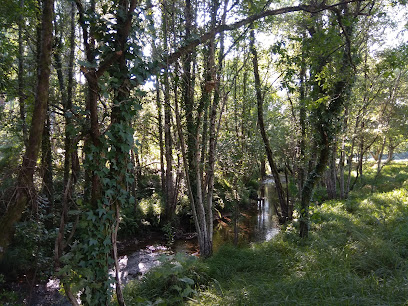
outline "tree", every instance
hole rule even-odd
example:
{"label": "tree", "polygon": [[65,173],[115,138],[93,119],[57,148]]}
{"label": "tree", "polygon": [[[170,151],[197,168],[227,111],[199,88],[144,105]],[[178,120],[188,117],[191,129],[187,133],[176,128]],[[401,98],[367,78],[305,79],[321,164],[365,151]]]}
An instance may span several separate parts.
{"label": "tree", "polygon": [[250,35],[250,47],[253,58],[252,58],[254,74],[255,82],[255,87],[257,100],[258,110],[258,122],[260,131],[265,148],[266,153],[267,157],[272,173],[274,179],[275,187],[277,192],[281,210],[278,214],[280,223],[284,223],[291,218],[289,211],[289,206],[287,202],[278,171],[272,152],[270,143],[265,131],[265,126],[263,116],[263,95],[261,91],[261,83],[259,74],[258,63],[258,57],[257,52],[255,46],[255,34],[252,28]]}
{"label": "tree", "polygon": [[3,256],[12,234],[13,224],[19,220],[24,209],[32,197],[33,193],[33,177],[39,151],[45,122],[48,99],[52,44],[53,34],[53,27],[52,23],[53,17],[53,0],[44,0],[42,16],[41,49],[39,60],[39,72],[36,90],[36,96],[29,136],[28,144],[24,155],[22,165],[18,177],[14,196],[6,212],[0,219],[0,258]]}

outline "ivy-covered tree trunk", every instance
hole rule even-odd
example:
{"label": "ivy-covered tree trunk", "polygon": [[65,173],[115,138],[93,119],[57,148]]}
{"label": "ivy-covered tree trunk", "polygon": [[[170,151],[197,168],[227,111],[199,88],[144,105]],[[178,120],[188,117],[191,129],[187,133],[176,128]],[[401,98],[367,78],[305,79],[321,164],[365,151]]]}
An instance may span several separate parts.
{"label": "ivy-covered tree trunk", "polygon": [[[312,97],[318,101],[324,97],[317,106],[313,114],[315,130],[315,139],[317,146],[317,160],[313,170],[310,173],[302,190],[300,210],[300,236],[304,238],[308,237],[309,227],[309,206],[314,187],[326,169],[331,151],[335,145],[335,139],[341,127],[341,122],[340,117],[349,98],[351,89],[354,83],[353,72],[353,52],[351,42],[354,27],[361,8],[359,4],[355,5],[355,10],[352,12],[348,4],[342,4],[340,9],[334,8],[332,12],[337,24],[342,30],[342,34],[345,41],[341,48],[341,52],[339,55],[338,72],[337,79],[334,83],[332,89],[328,91],[323,85],[327,80],[323,80],[320,84],[314,83],[315,93]],[[320,73],[327,59],[319,57],[318,66],[311,69],[312,73]],[[329,99],[326,106],[325,99]]]}
{"label": "ivy-covered tree trunk", "polygon": [[314,189],[317,182],[321,177],[325,169],[327,164],[330,151],[330,145],[326,127],[325,129],[323,126],[327,126],[327,122],[319,121],[320,128],[318,138],[319,136],[319,150],[317,154],[318,156],[314,169],[310,172],[304,185],[302,190],[300,206],[300,237],[304,238],[308,237],[309,227],[309,206]]}
{"label": "ivy-covered tree trunk", "polygon": [[[90,140],[87,146],[86,167],[89,172],[91,188],[90,197],[86,204],[87,210],[85,223],[88,224],[82,247],[88,259],[84,271],[89,271],[86,276],[85,291],[81,298],[84,302],[99,305],[110,303],[111,290],[108,272],[109,259],[113,257],[116,269],[116,290],[119,305],[124,305],[123,296],[120,285],[117,247],[116,249],[118,227],[120,218],[120,207],[131,199],[126,185],[132,181],[128,176],[129,153],[133,146],[133,131],[131,124],[137,108],[135,101],[130,96],[131,83],[127,60],[130,54],[128,39],[131,28],[133,13],[137,5],[137,0],[119,0],[115,12],[116,19],[115,34],[112,41],[115,49],[109,54],[95,67],[94,36],[93,27],[88,28],[84,15],[85,11],[81,3],[77,0],[77,6],[80,13],[80,22],[83,29],[87,59],[90,64],[82,69],[87,79],[89,89],[88,94],[88,108],[90,116]],[[112,107],[110,125],[107,131],[102,135],[100,130],[98,118],[98,101],[101,91],[98,82],[105,72],[112,77]],[[145,67],[141,65],[136,67],[138,75],[145,79]],[[91,12],[94,7],[95,2],[91,2]],[[95,222],[97,217],[100,222]]]}
{"label": "ivy-covered tree trunk", "polygon": [[[109,139],[111,150],[109,154],[110,168],[110,183],[108,187],[115,192],[108,194],[109,190],[105,190],[105,199],[110,198],[112,208],[115,217],[113,223],[112,235],[113,256],[115,267],[116,292],[119,305],[123,306],[125,303],[121,287],[121,282],[119,276],[119,270],[117,246],[117,235],[120,219],[120,209],[131,198],[127,191],[126,184],[132,180],[128,175],[129,154],[134,145],[133,136],[132,120],[135,115],[139,104],[135,98],[130,97],[130,88],[131,90],[130,75],[127,60],[129,53],[128,41],[132,23],[133,14],[138,0],[120,0],[119,2],[116,39],[115,43],[116,51],[120,55],[116,64],[111,66],[112,74],[118,76],[118,83],[114,95],[113,107],[111,116],[110,139]],[[145,74],[145,66],[139,65],[136,73],[144,77]]]}
{"label": "ivy-covered tree trunk", "polygon": [[11,238],[14,223],[20,219],[22,214],[28,203],[33,197],[35,192],[33,184],[33,177],[36,166],[41,144],[42,135],[45,121],[48,102],[51,55],[53,35],[52,25],[54,0],[43,0],[42,20],[41,51],[39,59],[39,71],[38,80],[36,88],[36,95],[28,143],[17,179],[16,190],[7,210],[0,220],[0,259],[2,258]]}

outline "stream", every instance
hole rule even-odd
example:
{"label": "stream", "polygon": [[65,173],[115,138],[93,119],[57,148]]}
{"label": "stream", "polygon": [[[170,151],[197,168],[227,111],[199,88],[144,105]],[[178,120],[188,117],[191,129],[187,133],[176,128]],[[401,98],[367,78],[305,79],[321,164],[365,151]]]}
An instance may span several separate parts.
{"label": "stream", "polygon": [[[169,256],[179,252],[192,255],[198,255],[198,245],[196,236],[192,236],[185,239],[179,239],[170,247],[166,246],[165,242],[162,237],[152,237],[145,241],[138,242],[134,243],[130,242],[120,246],[120,255],[119,259],[120,273],[119,273],[122,284],[126,284],[130,280],[138,278],[138,279],[153,267],[160,264],[160,257],[165,256]],[[237,225],[238,231],[238,244],[248,244],[254,242],[258,242],[267,241],[273,238],[279,231],[275,217],[275,210],[272,201],[276,201],[275,191],[273,181],[266,180],[259,191],[259,198],[264,199],[253,203],[251,209],[239,213]],[[214,221],[215,225],[214,229],[213,244],[214,251],[224,244],[229,243],[234,243],[235,232],[232,215],[226,215]]]}
{"label": "stream", "polygon": [[[152,268],[159,265],[162,257],[169,257],[179,252],[192,255],[198,256],[199,253],[196,235],[184,235],[184,238],[175,240],[171,247],[167,246],[162,234],[153,233],[141,240],[134,239],[118,243],[119,261],[120,270],[119,275],[122,285],[134,279],[139,279]],[[273,180],[266,180],[261,186],[260,192],[258,192],[260,200],[251,204],[251,209],[239,212],[237,222],[238,244],[246,244],[271,240],[279,231],[275,217],[275,210],[272,202],[276,202],[276,198]],[[35,305],[70,305],[67,299],[58,292],[59,288],[59,279],[51,279],[45,284],[36,284],[31,299],[23,301],[24,304]],[[234,243],[235,234],[234,227],[234,221],[232,215],[224,215],[214,221],[213,249],[216,252],[219,247],[227,243]],[[110,274],[114,276],[114,270],[110,270]]]}

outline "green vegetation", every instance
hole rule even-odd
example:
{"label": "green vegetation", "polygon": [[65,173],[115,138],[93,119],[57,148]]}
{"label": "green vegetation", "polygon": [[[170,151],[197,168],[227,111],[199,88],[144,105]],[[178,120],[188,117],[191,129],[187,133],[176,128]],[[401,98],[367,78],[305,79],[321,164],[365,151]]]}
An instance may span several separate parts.
{"label": "green vegetation", "polygon": [[[0,295],[0,304],[5,304],[8,290],[18,295],[18,303],[36,304],[43,285],[51,278],[57,278],[61,289],[72,304],[108,305],[115,293],[118,305],[125,306],[121,284],[122,254],[143,248],[154,237],[175,247],[181,238],[196,238],[195,251],[209,261],[176,258],[151,274],[148,281],[127,290],[130,301],[164,301],[174,305],[192,298],[197,303],[246,303],[244,288],[251,303],[263,303],[261,297],[267,285],[281,298],[301,296],[309,303],[312,295],[337,296],[311,289],[322,278],[326,287],[332,283],[327,278],[342,280],[331,268],[331,261],[346,265],[333,267],[350,273],[343,282],[358,289],[362,292],[377,278],[392,284],[401,278],[393,271],[404,271],[405,253],[389,246],[405,238],[389,229],[406,224],[394,218],[403,216],[402,208],[390,203],[405,198],[406,165],[387,167],[398,154],[408,154],[408,42],[405,34],[407,1],[343,0],[262,1],[44,0],[7,0],[0,8]],[[252,209],[267,195],[258,183],[267,176],[273,179],[278,200],[273,212],[284,229],[276,241],[246,249],[224,248],[212,259],[213,251],[219,246],[219,228],[226,229],[228,221],[234,225],[234,242],[251,235],[243,219],[252,221]],[[139,274],[137,258],[129,276]],[[269,220],[257,224],[271,225]],[[273,277],[283,275],[279,282]]]}
{"label": "green vegetation", "polygon": [[[371,194],[371,188],[362,187],[352,193],[347,201],[331,200],[311,208],[311,233],[308,239],[302,239],[297,236],[296,222],[282,229],[281,233],[273,240],[243,248],[224,246],[211,258],[205,261],[196,260],[192,266],[193,259],[188,264],[180,264],[177,273],[172,272],[176,264],[167,264],[154,270],[140,283],[134,283],[126,287],[125,296],[133,302],[132,297],[138,296],[145,304],[147,300],[161,304],[177,304],[184,295],[178,290],[171,290],[175,280],[184,277],[188,277],[194,280],[194,287],[185,303],[206,305],[405,305],[408,301],[408,169],[406,163],[397,163],[385,167],[375,186],[376,191]],[[374,179],[375,171],[367,172],[366,181],[371,183]],[[385,182],[391,182],[392,190],[385,186]]]}

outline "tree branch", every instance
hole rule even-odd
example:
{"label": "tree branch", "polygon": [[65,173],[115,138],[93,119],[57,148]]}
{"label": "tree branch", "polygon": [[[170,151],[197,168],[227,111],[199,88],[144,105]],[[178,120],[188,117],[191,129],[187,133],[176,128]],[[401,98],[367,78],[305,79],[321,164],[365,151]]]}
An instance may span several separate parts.
{"label": "tree branch", "polygon": [[190,52],[196,47],[201,44],[207,41],[217,34],[222,32],[235,30],[245,25],[250,24],[258,20],[271,16],[281,15],[283,14],[295,12],[302,11],[310,13],[317,13],[322,11],[331,9],[338,6],[350,3],[366,1],[364,0],[347,0],[331,5],[319,4],[321,5],[303,5],[286,7],[273,10],[267,10],[251,16],[244,19],[228,25],[227,24],[221,25],[195,39],[188,42],[183,46],[173,53],[163,58],[163,59],[157,68],[161,68],[165,67],[166,63],[170,64],[174,63],[177,59],[186,54]]}

